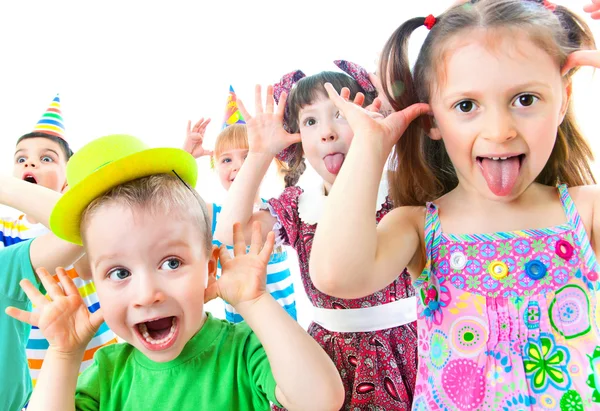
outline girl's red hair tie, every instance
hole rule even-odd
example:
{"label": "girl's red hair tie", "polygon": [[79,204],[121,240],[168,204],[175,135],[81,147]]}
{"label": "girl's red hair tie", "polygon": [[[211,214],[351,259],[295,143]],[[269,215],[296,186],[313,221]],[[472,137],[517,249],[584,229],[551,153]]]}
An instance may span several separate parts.
{"label": "girl's red hair tie", "polygon": [[426,26],[428,30],[431,30],[432,28],[436,23],[436,18],[432,15],[430,14],[425,18],[424,22],[425,28]]}

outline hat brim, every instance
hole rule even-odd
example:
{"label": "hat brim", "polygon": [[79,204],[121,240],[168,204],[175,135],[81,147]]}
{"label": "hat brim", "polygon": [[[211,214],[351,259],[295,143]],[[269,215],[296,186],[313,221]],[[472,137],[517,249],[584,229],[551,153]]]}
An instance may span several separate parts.
{"label": "hat brim", "polygon": [[195,159],[188,153],[180,149],[172,148],[152,148],[127,156],[101,167],[67,190],[59,200],[55,206],[50,217],[50,228],[56,236],[72,243],[82,245],[80,230],[80,222],[82,213],[92,201],[116,186],[140,178],[158,174],[169,174],[175,171],[191,188],[195,187],[197,179],[197,167]]}

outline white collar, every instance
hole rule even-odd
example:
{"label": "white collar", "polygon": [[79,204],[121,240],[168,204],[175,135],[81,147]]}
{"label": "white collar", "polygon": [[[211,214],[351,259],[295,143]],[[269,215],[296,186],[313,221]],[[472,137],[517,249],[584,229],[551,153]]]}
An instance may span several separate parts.
{"label": "white collar", "polygon": [[[301,176],[297,184],[303,191],[298,198],[298,211],[300,219],[305,223],[311,225],[317,224],[320,220],[327,197],[325,194],[325,189],[321,180],[317,183]],[[386,176],[387,170],[382,177],[379,187],[377,197],[377,210],[379,210],[387,200],[389,190]]]}

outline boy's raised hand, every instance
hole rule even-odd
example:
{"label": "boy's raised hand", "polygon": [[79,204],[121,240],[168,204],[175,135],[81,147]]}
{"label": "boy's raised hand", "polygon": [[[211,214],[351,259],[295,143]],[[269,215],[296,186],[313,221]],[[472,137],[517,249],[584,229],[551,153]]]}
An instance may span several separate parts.
{"label": "boy's raised hand", "polygon": [[212,151],[203,148],[203,141],[205,132],[207,127],[211,120],[210,118],[206,119],[202,118],[192,127],[191,125],[191,121],[188,121],[187,131],[186,138],[184,142],[183,149],[192,155],[195,159],[208,155],[212,155]]}
{"label": "boy's raised hand", "polygon": [[44,336],[48,341],[51,349],[64,354],[81,354],[104,320],[100,309],[94,313],[90,313],[78,291],[76,286],[63,268],[57,268],[56,272],[63,287],[64,291],[45,268],[40,268],[36,272],[47,292],[48,298],[43,295],[29,280],[21,280],[20,285],[33,304],[38,307],[39,312],[30,312],[11,307],[6,308],[6,314],[18,320],[39,328]]}
{"label": "boy's raised hand", "polygon": [[291,134],[286,131],[283,126],[283,121],[285,108],[287,97],[287,93],[283,92],[280,97],[276,110],[273,95],[273,85],[267,87],[265,106],[263,110],[261,86],[256,84],[255,93],[255,104],[256,116],[251,116],[246,109],[242,101],[238,97],[238,102],[239,108],[247,124],[249,148],[250,152],[271,154],[274,156],[287,147],[295,143],[300,142],[300,133]]}
{"label": "boy's raised hand", "polygon": [[248,252],[244,238],[244,234],[240,223],[236,223],[233,228],[234,252],[233,259],[224,245],[220,247],[220,260],[222,271],[220,278],[209,285],[206,291],[206,299],[211,299],[218,295],[237,309],[238,304],[251,303],[266,294],[266,269],[274,244],[274,233],[270,231],[263,245],[260,223],[255,222],[252,228],[252,235],[251,242]]}

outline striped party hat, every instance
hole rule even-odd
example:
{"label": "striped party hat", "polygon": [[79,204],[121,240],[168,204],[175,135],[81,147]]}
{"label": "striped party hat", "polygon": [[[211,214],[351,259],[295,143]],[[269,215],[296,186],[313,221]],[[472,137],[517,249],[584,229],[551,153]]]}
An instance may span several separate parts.
{"label": "striped party hat", "polygon": [[246,123],[238,107],[237,102],[237,98],[234,90],[232,86],[230,86],[226,108],[224,121],[222,129],[234,124],[246,124]]}
{"label": "striped party hat", "polygon": [[60,105],[60,99],[58,93],[46,111],[38,122],[34,128],[33,132],[41,132],[61,138],[66,142],[64,125]]}

